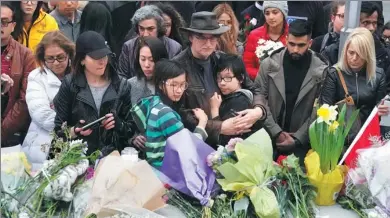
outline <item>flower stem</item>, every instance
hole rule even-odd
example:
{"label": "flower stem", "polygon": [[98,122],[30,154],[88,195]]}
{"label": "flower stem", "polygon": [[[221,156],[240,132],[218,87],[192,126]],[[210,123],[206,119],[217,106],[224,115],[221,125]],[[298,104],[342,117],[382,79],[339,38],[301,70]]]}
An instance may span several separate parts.
{"label": "flower stem", "polygon": [[35,211],[29,207],[29,206],[24,203],[23,203],[18,199],[10,193],[6,192],[8,191],[2,190],[1,191],[1,192],[9,196],[13,199],[17,201],[18,203],[19,204],[26,208],[32,213],[35,215],[36,215]]}

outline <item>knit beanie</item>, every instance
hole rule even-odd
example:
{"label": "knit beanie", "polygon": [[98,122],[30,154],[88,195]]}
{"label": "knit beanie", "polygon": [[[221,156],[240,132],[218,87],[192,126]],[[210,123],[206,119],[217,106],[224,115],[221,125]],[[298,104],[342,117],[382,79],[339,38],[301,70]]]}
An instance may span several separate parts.
{"label": "knit beanie", "polygon": [[288,13],[288,6],[287,1],[264,1],[263,5],[263,9],[264,13],[268,8],[276,8],[280,10],[283,14],[285,19],[287,19]]}

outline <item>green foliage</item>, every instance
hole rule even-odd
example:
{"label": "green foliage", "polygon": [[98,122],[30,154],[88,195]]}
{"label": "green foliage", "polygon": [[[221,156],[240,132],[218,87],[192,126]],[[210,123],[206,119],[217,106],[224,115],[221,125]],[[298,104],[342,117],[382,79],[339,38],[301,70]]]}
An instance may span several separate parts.
{"label": "green foliage", "polygon": [[316,195],[315,187],[311,185],[306,175],[302,170],[299,164],[299,159],[293,155],[289,155],[287,158],[282,161],[282,166],[278,174],[278,178],[279,182],[277,182],[274,189],[276,194],[281,211],[281,217],[288,217],[287,211],[290,211],[294,217],[305,218],[310,218],[315,217],[315,210],[316,206],[314,202]]}
{"label": "green foliage", "polygon": [[349,118],[347,122],[345,122],[346,118],[345,117],[347,109],[345,104],[341,110],[336,121],[339,125],[336,129],[332,129],[332,125],[325,122],[320,122],[317,120],[312,123],[309,128],[309,135],[311,146],[317,153],[320,159],[320,168],[323,174],[327,174],[335,169],[337,165],[342,152],[345,140],[354,122],[359,114],[359,110],[355,110]]}
{"label": "green foliage", "polygon": [[[68,217],[68,212],[69,204],[64,202],[46,198],[44,195],[44,190],[50,183],[52,181],[57,178],[61,170],[67,166],[78,164],[80,160],[87,159],[92,163],[96,161],[100,154],[99,150],[89,156],[85,156],[86,144],[79,141],[71,141],[70,130],[66,125],[62,127],[66,137],[66,141],[55,135],[52,146],[54,153],[54,159],[50,160],[48,166],[44,166],[44,170],[39,171],[35,176],[26,175],[28,178],[23,181],[11,194],[2,189],[1,205],[2,213],[5,214],[13,214],[22,212],[26,212],[31,217]],[[17,203],[17,211],[7,211],[11,203]],[[10,197],[13,201],[4,202],[4,194]],[[72,185],[72,191],[78,185],[80,181]]]}

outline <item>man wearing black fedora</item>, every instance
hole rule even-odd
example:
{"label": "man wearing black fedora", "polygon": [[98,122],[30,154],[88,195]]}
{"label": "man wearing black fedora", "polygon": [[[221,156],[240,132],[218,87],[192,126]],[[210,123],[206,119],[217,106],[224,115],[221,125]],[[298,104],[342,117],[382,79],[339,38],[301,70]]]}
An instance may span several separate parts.
{"label": "man wearing black fedora", "polygon": [[[181,28],[181,30],[187,33],[189,38],[190,46],[175,57],[173,59],[178,61],[183,64],[187,71],[189,85],[185,101],[185,108],[201,108],[210,116],[210,108],[209,100],[214,93],[220,93],[216,80],[216,69],[219,58],[226,54],[220,51],[216,51],[217,39],[224,33],[229,30],[229,26],[220,26],[217,21],[215,13],[209,12],[197,12],[192,15],[190,26],[187,28]],[[209,136],[207,142],[213,146],[217,145],[220,134],[227,135],[236,135],[250,131],[251,126],[257,121],[266,117],[266,113],[265,109],[259,102],[259,89],[255,87],[246,73],[242,84],[242,88],[251,90],[255,96],[253,104],[256,107],[244,111],[238,112],[239,116],[223,121],[209,120],[206,129]],[[187,126],[190,130],[192,126]]]}

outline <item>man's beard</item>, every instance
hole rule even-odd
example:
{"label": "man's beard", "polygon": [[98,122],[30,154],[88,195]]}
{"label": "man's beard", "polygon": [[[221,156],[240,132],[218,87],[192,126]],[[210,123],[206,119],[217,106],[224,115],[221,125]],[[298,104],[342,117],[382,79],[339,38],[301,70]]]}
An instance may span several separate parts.
{"label": "man's beard", "polygon": [[292,60],[297,61],[301,60],[306,54],[308,51],[307,49],[303,54],[295,53],[289,53],[289,56],[290,54]]}

